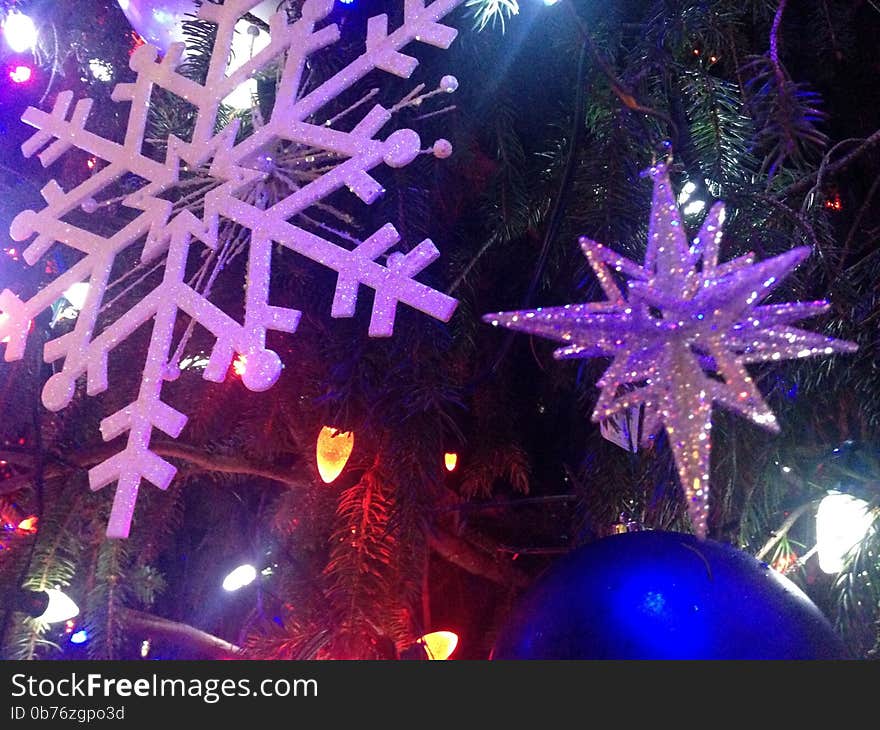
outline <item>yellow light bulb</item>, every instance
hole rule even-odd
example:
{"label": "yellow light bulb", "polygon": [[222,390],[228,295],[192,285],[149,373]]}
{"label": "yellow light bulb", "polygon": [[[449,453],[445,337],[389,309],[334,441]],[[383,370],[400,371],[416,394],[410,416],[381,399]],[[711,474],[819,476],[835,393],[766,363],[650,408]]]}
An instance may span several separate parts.
{"label": "yellow light bulb", "polygon": [[458,454],[453,452],[448,452],[444,454],[444,461],[445,467],[447,471],[452,472],[456,469],[458,462]]}
{"label": "yellow light bulb", "polygon": [[316,450],[316,458],[319,475],[324,482],[329,484],[336,480],[343,470],[352,452],[354,444],[354,432],[341,432],[337,429],[329,426],[324,426],[319,433]]}
{"label": "yellow light bulb", "polygon": [[447,660],[456,649],[459,639],[458,635],[450,631],[440,631],[423,635],[418,642],[424,646],[430,660]]}

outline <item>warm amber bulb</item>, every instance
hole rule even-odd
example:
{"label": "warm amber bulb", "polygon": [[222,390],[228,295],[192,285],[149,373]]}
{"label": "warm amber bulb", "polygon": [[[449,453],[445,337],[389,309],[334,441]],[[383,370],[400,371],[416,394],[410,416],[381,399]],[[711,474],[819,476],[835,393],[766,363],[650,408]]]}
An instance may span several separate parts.
{"label": "warm amber bulb", "polygon": [[452,472],[456,469],[458,461],[458,454],[453,452],[448,452],[444,454],[444,459],[445,467],[447,471]]}
{"label": "warm amber bulb", "polygon": [[29,533],[35,533],[37,530],[38,518],[35,516],[29,516],[20,522],[17,527],[18,530]]}
{"label": "warm amber bulb", "polygon": [[445,660],[449,658],[456,649],[459,639],[458,635],[450,631],[440,631],[423,635],[418,642],[424,646],[430,660]]}
{"label": "warm amber bulb", "polygon": [[320,431],[317,442],[316,457],[318,471],[322,480],[326,483],[332,483],[342,472],[352,452],[354,443],[354,432],[341,432],[337,429],[329,426],[324,426]]}
{"label": "warm amber bulb", "polygon": [[243,377],[245,373],[247,365],[247,357],[241,353],[233,362],[233,370],[235,374],[240,377]]}

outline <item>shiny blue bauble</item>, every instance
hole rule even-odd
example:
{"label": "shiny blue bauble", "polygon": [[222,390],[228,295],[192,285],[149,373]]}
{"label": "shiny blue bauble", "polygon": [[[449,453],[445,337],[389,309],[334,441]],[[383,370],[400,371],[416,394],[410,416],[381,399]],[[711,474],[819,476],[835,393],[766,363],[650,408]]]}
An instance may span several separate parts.
{"label": "shiny blue bauble", "polygon": [[822,613],[799,588],[765,564],[734,547],[680,533],[645,531],[612,536],[577,549],[556,563],[526,593],[499,634],[492,653],[492,659],[667,660],[692,659],[723,660],[799,660],[848,658],[845,648]]}

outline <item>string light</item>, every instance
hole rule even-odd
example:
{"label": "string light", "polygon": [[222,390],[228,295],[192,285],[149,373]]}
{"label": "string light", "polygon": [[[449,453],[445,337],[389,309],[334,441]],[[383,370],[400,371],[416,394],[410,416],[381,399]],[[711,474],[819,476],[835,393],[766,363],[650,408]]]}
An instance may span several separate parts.
{"label": "string light", "polygon": [[59,589],[47,589],[43,591],[48,597],[48,603],[43,613],[36,617],[36,620],[42,623],[49,624],[63,622],[73,618],[80,614],[79,608],[74,601]]}
{"label": "string light", "polygon": [[[268,33],[260,30],[257,26],[250,24],[245,21],[240,21],[237,25],[231,42],[231,59],[227,69],[227,75],[231,74],[250,60],[270,44],[271,40]],[[223,99],[223,103],[238,110],[248,110],[252,108],[258,93],[258,85],[256,79],[249,78],[236,87],[227,97]]]}
{"label": "string light", "polygon": [[70,642],[73,644],[80,645],[84,643],[88,640],[88,634],[85,629],[81,629],[71,635]]}
{"label": "string light", "polygon": [[319,433],[316,448],[316,458],[318,471],[321,478],[325,483],[332,483],[342,472],[352,452],[354,443],[354,432],[341,432],[337,429],[329,426],[324,426]]}
{"label": "string light", "polygon": [[820,503],[816,516],[817,549],[820,569],[826,573],[833,574],[843,570],[846,554],[863,539],[871,527],[874,517],[867,502],[861,499],[832,490]]}
{"label": "string light", "polygon": [[825,209],[832,210],[838,212],[843,209],[842,201],[839,194],[835,194],[832,198],[827,199],[825,202]]}
{"label": "string light", "polygon": [[89,69],[92,75],[97,81],[108,82],[112,81],[114,74],[114,67],[108,62],[98,58],[94,58],[89,61]]}
{"label": "string light", "polygon": [[225,577],[222,584],[223,589],[228,592],[234,592],[252,583],[257,578],[257,572],[255,567],[250,564],[245,564],[236,568]]}
{"label": "string light", "polygon": [[24,84],[31,80],[32,76],[32,70],[29,66],[23,65],[18,65],[10,70],[9,77],[15,84]]}
{"label": "string light", "polygon": [[11,50],[17,53],[23,53],[32,50],[36,45],[38,38],[38,33],[32,18],[18,11],[12,10],[2,24],[3,33],[7,44]]}
{"label": "string light", "polygon": [[439,631],[427,634],[421,637],[417,642],[424,647],[429,660],[447,660],[454,652],[460,639],[456,633],[449,631]]}
{"label": "string light", "polygon": [[244,354],[239,354],[233,362],[233,370],[234,374],[240,377],[243,377],[246,371],[247,367],[247,358]]}
{"label": "string light", "polygon": [[89,284],[85,282],[80,282],[72,285],[65,291],[64,296],[73,308],[78,311],[82,310],[85,305],[89,290]]}
{"label": "string light", "polygon": [[31,534],[33,534],[37,532],[38,517],[32,515],[20,521],[17,527],[19,531]]}
{"label": "string light", "polygon": [[448,472],[452,472],[456,469],[458,462],[458,454],[453,452],[448,452],[444,454],[444,463],[445,467]]}
{"label": "string light", "polygon": [[682,208],[683,214],[687,216],[690,215],[694,215],[698,214],[704,210],[706,205],[704,201],[700,200],[695,200],[690,202]]}

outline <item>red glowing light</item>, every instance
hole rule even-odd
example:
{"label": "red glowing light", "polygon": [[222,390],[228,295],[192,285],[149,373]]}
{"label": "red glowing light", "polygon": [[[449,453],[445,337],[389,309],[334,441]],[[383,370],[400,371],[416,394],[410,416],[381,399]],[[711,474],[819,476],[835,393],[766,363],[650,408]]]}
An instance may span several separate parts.
{"label": "red glowing light", "polygon": [[11,69],[9,73],[9,77],[14,83],[21,84],[26,83],[31,80],[33,72],[31,68],[25,65],[18,65]]}
{"label": "red glowing light", "polygon": [[797,554],[793,551],[792,551],[785,554],[780,555],[772,564],[773,569],[784,575],[790,572],[793,568],[797,566],[798,560]]}
{"label": "red glowing light", "polygon": [[247,359],[245,355],[240,354],[233,362],[232,367],[233,367],[233,371],[237,376],[241,377],[245,374],[247,362]]}
{"label": "red glowing light", "polygon": [[37,528],[38,518],[35,516],[29,516],[20,522],[17,527],[18,530],[26,533],[33,534],[37,532]]}
{"label": "red glowing light", "polygon": [[841,198],[839,194],[835,194],[834,196],[830,198],[825,201],[825,207],[830,210],[837,211],[841,211],[843,207]]}
{"label": "red glowing light", "polygon": [[145,39],[136,32],[132,30],[130,34],[132,41],[132,45],[129,52],[129,55],[133,54],[137,49],[146,44]]}

